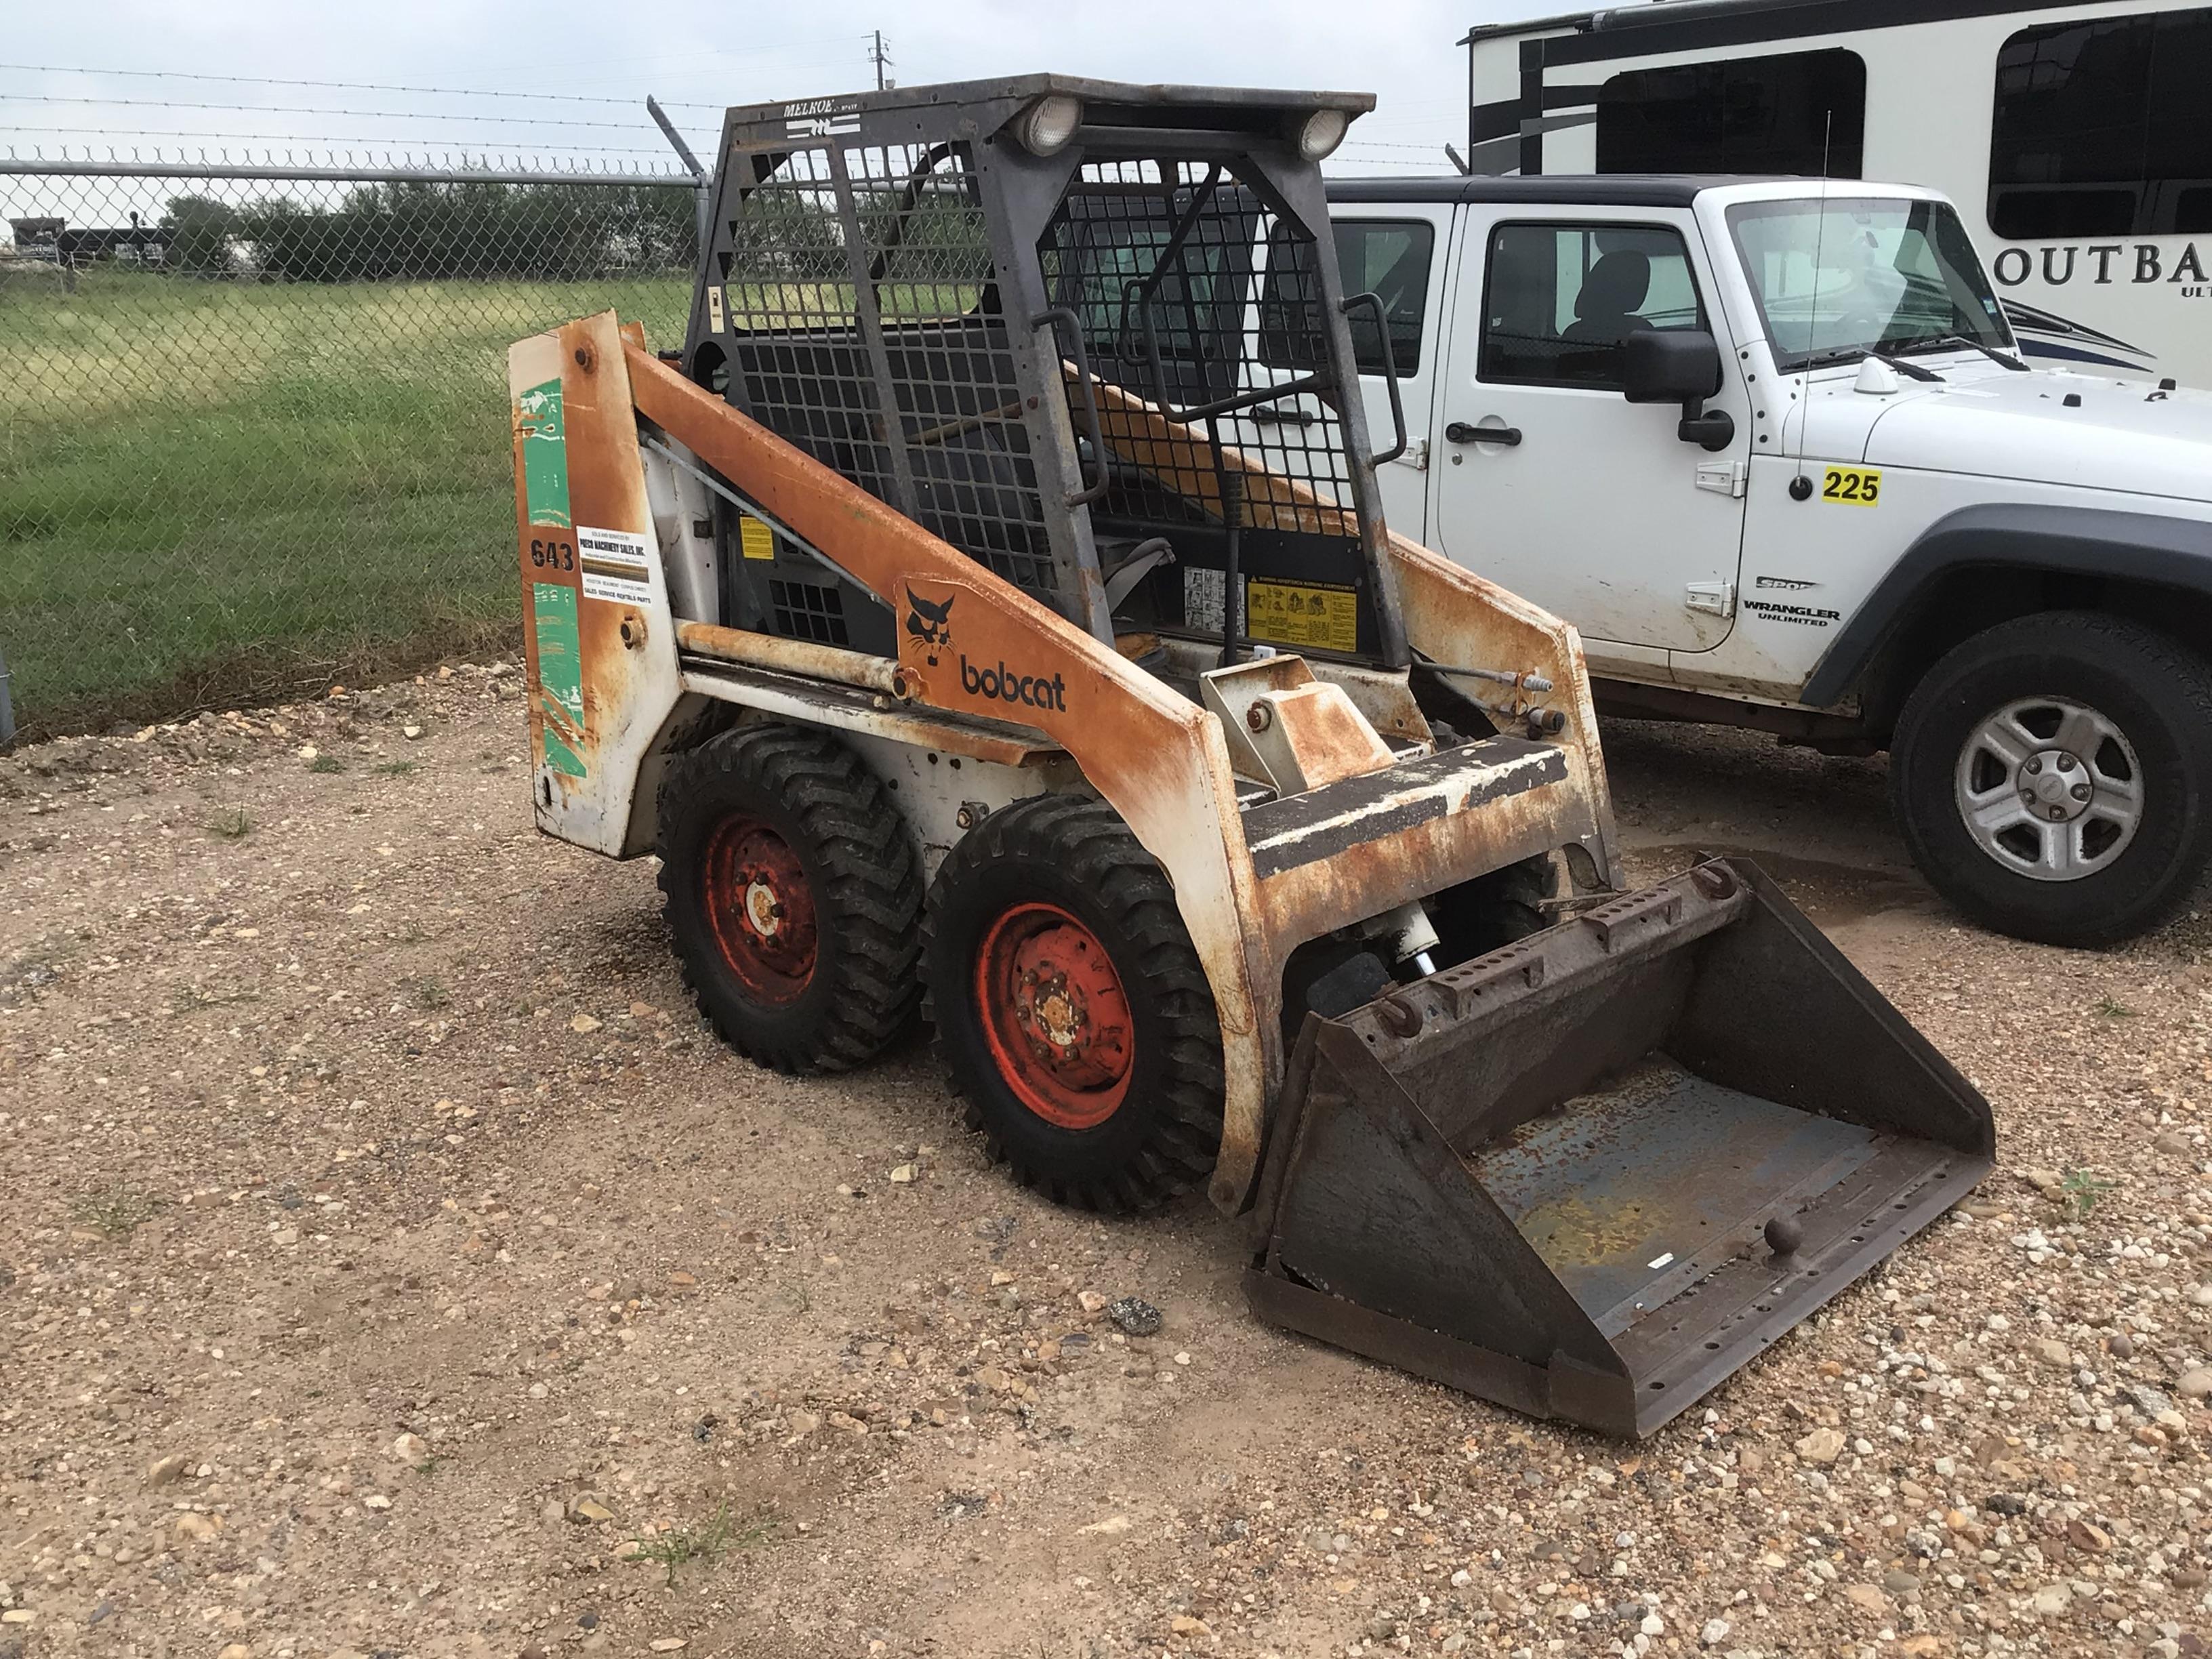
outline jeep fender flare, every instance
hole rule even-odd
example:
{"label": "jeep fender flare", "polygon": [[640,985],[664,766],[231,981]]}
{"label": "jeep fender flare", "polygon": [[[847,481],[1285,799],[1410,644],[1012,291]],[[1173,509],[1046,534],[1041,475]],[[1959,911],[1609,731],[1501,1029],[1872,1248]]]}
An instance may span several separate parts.
{"label": "jeep fender flare", "polygon": [[2212,598],[2212,521],[2102,508],[2002,503],[1971,506],[1945,515],[1922,533],[1868,595],[1818,662],[1799,693],[1799,702],[1813,708],[1832,708],[1849,696],[1916,611],[1920,598],[1943,577],[1966,569],[2011,570],[2130,580]]}

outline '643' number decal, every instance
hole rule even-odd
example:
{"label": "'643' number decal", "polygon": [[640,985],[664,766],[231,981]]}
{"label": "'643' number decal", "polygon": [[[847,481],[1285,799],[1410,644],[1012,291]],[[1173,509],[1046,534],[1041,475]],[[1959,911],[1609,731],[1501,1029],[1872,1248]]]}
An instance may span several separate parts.
{"label": "'643' number decal", "polygon": [[532,538],[529,545],[529,558],[533,568],[557,571],[574,571],[576,568],[576,556],[574,544],[565,539]]}
{"label": "'643' number decal", "polygon": [[1879,503],[1882,475],[1879,470],[1846,467],[1831,467],[1825,470],[1821,499],[1825,501],[1873,507]]}

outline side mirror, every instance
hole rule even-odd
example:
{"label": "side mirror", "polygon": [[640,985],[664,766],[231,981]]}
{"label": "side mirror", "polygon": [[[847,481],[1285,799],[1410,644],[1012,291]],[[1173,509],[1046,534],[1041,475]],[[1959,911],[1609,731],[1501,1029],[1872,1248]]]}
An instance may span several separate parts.
{"label": "side mirror", "polygon": [[1719,347],[1711,333],[1692,331],[1652,330],[1628,333],[1622,342],[1622,374],[1626,400],[1632,404],[1698,403],[1718,393],[1722,385],[1723,366]]}
{"label": "side mirror", "polygon": [[1631,333],[1623,340],[1621,362],[1624,394],[1629,404],[1680,403],[1683,413],[1677,429],[1679,440],[1715,453],[1729,448],[1735,438],[1735,424],[1725,410],[1704,411],[1705,400],[1719,393],[1723,384],[1723,366],[1718,344],[1710,332],[1651,330]]}

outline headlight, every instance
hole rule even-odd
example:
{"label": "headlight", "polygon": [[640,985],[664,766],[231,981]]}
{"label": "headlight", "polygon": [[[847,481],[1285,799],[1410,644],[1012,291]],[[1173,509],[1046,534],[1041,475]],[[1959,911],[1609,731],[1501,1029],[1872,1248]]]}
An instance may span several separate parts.
{"label": "headlight", "polygon": [[1310,115],[1301,126],[1298,136],[1298,148],[1303,158],[1318,163],[1332,154],[1342,142],[1348,130],[1349,118],[1345,112],[1336,109],[1322,109]]}
{"label": "headlight", "polygon": [[1048,94],[1034,100],[1018,114],[1011,125],[1014,137],[1025,150],[1036,156],[1048,157],[1058,152],[1069,143],[1082,121],[1083,106],[1078,98],[1066,94]]}

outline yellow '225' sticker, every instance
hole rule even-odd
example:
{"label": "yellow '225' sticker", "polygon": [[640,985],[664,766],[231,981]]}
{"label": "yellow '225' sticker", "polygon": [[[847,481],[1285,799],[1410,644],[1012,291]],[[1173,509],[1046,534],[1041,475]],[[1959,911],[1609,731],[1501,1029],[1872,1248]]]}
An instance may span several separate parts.
{"label": "yellow '225' sticker", "polygon": [[1829,467],[1825,470],[1821,498],[1825,501],[1873,507],[1879,503],[1882,477],[1881,470],[1845,467]]}

